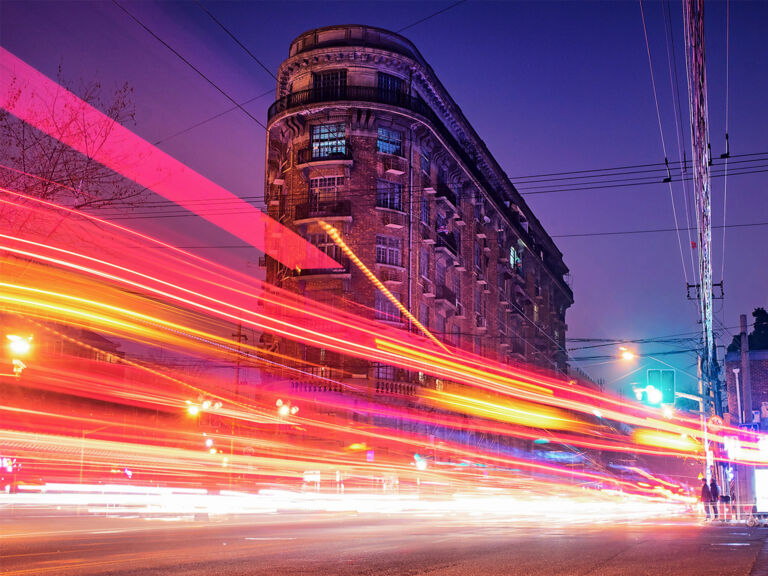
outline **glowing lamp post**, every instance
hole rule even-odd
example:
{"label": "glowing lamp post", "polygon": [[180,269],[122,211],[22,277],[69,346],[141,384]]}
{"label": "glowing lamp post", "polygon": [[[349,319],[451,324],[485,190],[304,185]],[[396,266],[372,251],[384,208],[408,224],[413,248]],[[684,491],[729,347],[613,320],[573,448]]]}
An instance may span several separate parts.
{"label": "glowing lamp post", "polygon": [[13,374],[17,379],[21,377],[21,374],[26,367],[26,365],[21,358],[27,356],[30,352],[32,347],[31,343],[33,336],[24,337],[12,334],[9,334],[5,336],[9,342],[8,346],[11,354],[13,370]]}

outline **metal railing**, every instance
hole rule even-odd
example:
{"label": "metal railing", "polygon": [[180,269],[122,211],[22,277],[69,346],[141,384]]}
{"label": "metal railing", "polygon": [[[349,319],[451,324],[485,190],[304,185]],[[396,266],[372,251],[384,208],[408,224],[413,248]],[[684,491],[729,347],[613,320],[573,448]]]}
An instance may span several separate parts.
{"label": "metal railing", "polygon": [[330,150],[326,148],[308,148],[299,149],[297,153],[297,164],[304,164],[314,162],[341,160],[352,160],[352,149],[347,141],[343,146],[337,146],[343,150]]}
{"label": "metal railing", "polygon": [[351,202],[348,200],[337,200],[339,201],[317,202],[311,202],[299,204],[295,207],[294,220],[301,220],[311,218],[334,217],[346,217],[351,216]]}
{"label": "metal railing", "polygon": [[438,232],[437,237],[436,248],[444,248],[448,250],[454,256],[458,254],[457,244],[455,237],[451,234],[443,232]]}

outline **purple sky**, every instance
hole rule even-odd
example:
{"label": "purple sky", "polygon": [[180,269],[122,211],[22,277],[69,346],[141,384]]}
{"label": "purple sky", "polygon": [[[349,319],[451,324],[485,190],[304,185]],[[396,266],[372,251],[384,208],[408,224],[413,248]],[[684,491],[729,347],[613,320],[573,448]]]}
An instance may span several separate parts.
{"label": "purple sky", "polygon": [[[403,32],[417,46],[512,179],[535,174],[664,162],[638,2],[505,3],[469,1]],[[0,3],[0,44],[53,78],[60,63],[67,79],[97,79],[108,88],[127,81],[135,90],[137,133],[203,174],[241,196],[260,196],[263,188],[264,131],[238,109],[175,137],[169,137],[233,106],[228,101],[112,3],[11,2]],[[686,300],[680,250],[674,233],[557,238],[561,234],[674,227],[669,191],[665,183],[525,196],[533,210],[560,247],[572,272],[576,305],[568,312],[569,337],[612,338],[645,338],[685,333],[694,337],[698,329],[696,305]],[[357,22],[397,30],[451,4],[447,2],[380,3],[376,2],[245,2],[205,5],[273,72],[287,55],[289,41],[308,28]],[[274,88],[274,80],[193,3],[124,3],[127,8],[240,103]],[[768,152],[768,113],[765,108],[768,4],[735,2],[730,5],[730,126],[731,154]],[[768,227],[746,227],[727,230],[725,280],[726,300],[714,302],[718,320],[732,332],[740,314],[768,304],[768,268],[763,250]],[[726,3],[706,4],[710,131],[714,157],[724,152],[726,76]],[[669,162],[679,159],[665,38],[664,4],[647,2],[644,7]],[[729,177],[727,223],[738,224],[768,221],[768,195],[760,193],[768,173]],[[138,220],[143,227],[179,229],[195,243],[234,243],[197,219]],[[685,150],[690,158],[681,4],[673,1],[671,11],[683,111]],[[631,367],[614,362],[582,364],[592,374],[620,384],[643,379],[639,373],[620,379],[634,368],[663,367],[648,359]],[[713,223],[723,223],[723,178],[713,179]],[[722,230],[713,232],[715,282],[721,280]],[[272,93],[245,107],[266,124],[266,110],[273,100]],[[695,374],[694,355],[664,356],[664,360]],[[673,185],[680,226],[686,226],[682,187]],[[681,233],[689,281],[694,282],[687,233]],[[612,347],[573,352],[576,357],[616,352]],[[645,354],[674,349],[661,343],[639,347]],[[255,261],[257,254],[240,250],[239,255]],[[693,381],[680,373],[677,381],[686,386]]]}

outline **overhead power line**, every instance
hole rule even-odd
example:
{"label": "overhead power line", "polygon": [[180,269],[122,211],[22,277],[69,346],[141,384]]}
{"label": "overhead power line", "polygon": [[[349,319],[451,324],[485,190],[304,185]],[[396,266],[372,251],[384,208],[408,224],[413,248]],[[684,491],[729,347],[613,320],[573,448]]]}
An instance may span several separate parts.
{"label": "overhead power line", "polygon": [[[666,164],[668,165],[668,156],[663,132],[660,112],[657,92],[647,32],[642,0],[639,0],[644,35],[652,84],[655,105],[658,123],[659,132]],[[673,218],[676,230],[676,234],[679,247],[679,251],[686,284],[688,284],[687,268],[684,255],[679,229],[674,197],[671,182],[671,176],[668,172],[667,178],[664,181],[668,183],[669,192],[671,203]],[[695,275],[695,269],[691,271]]]}
{"label": "overhead power line", "polygon": [[431,14],[416,21],[397,30],[396,31],[397,33],[401,33],[406,30],[411,28],[432,18],[448,11],[467,1],[468,0],[460,0],[446,7]]}
{"label": "overhead power line", "polygon": [[112,0],[115,5],[158,41],[162,44],[190,68],[194,71],[216,90],[226,98],[259,126],[266,130],[266,126],[249,112],[225,91],[164,40],[154,32],[132,13],[129,11],[116,0]]}
{"label": "overhead power line", "polygon": [[278,80],[275,74],[257,57],[222,23],[204,6],[200,0],[195,0],[195,3],[236,43],[265,71],[276,81]]}

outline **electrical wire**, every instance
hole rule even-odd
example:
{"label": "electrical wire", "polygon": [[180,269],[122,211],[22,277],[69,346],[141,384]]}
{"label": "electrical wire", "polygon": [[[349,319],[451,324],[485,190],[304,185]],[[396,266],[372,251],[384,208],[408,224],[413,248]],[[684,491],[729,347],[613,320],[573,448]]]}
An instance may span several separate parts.
{"label": "electrical wire", "polygon": [[[647,52],[655,104],[659,131],[666,164],[668,157],[663,132],[660,113],[658,98],[648,38],[642,0],[639,0],[640,9],[646,48]],[[666,180],[668,184],[675,227],[678,228],[678,222],[673,192],[671,182],[671,176],[668,176]],[[686,283],[688,284],[687,268],[682,247],[682,242],[678,229],[677,236],[682,266]]]}
{"label": "electrical wire", "polygon": [[398,34],[417,25],[426,21],[434,17],[454,8],[467,1],[468,0],[459,0],[453,4],[416,21],[397,30],[396,31]]}
{"label": "electrical wire", "polygon": [[[670,86],[675,96],[673,103],[675,123],[675,130],[678,158],[684,171],[686,167],[684,146],[682,142],[682,120],[675,50],[670,7],[670,0],[666,0],[666,9],[663,15],[665,27],[665,35]],[[689,204],[689,193],[685,180],[681,179],[688,237],[689,245],[693,247],[694,243],[691,234],[691,222]],[[691,268],[695,277],[696,267],[694,257],[694,250],[689,250]]]}
{"label": "electrical wire", "polygon": [[114,4],[135,22],[164,46],[201,77],[210,85],[226,98],[252,120],[258,125],[266,131],[266,126],[249,112],[225,91],[164,40],[147,26],[137,17],[118,2],[118,0],[111,0]]}
{"label": "electrical wire", "polygon": [[239,46],[265,71],[276,81],[278,81],[278,79],[274,73],[257,57],[222,23],[204,6],[200,0],[195,0],[195,3]]}
{"label": "electrical wire", "polygon": [[726,0],[726,94],[725,117],[725,134],[726,142],[725,163],[724,186],[723,211],[723,226],[721,274],[721,283],[724,279],[724,273],[726,258],[726,236],[725,229],[727,210],[727,187],[728,165],[728,160],[730,156],[729,131],[729,62],[730,58],[729,54],[730,36],[730,0]]}

